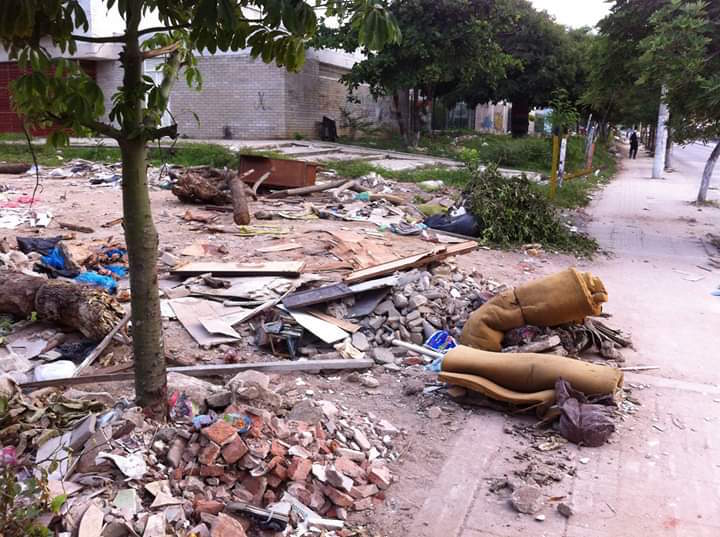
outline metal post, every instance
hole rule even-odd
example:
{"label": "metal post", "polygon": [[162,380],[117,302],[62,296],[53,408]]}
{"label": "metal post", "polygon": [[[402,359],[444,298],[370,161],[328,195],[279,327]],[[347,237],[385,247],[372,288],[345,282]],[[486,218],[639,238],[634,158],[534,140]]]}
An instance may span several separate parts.
{"label": "metal post", "polygon": [[557,189],[557,174],[559,155],[559,151],[560,145],[558,136],[554,135],[553,138],[553,143],[552,160],[551,171],[550,194],[550,198],[554,199]]}

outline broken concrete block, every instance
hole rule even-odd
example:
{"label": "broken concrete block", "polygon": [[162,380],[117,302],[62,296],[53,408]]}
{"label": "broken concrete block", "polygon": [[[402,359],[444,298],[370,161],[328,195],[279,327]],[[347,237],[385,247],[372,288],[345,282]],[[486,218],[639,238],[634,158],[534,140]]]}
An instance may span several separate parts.
{"label": "broken concrete block", "polygon": [[420,294],[413,294],[409,300],[408,307],[412,309],[416,309],[427,304],[429,301],[424,295]]}
{"label": "broken concrete block", "polygon": [[367,485],[362,485],[354,486],[350,493],[351,496],[356,499],[368,498],[378,493],[379,491],[378,487],[374,484],[369,484]]}
{"label": "broken concrete block", "polygon": [[333,504],[341,507],[348,508],[352,506],[354,502],[353,498],[349,495],[331,486],[326,485],[322,488],[324,493]]}
{"label": "broken concrete block", "polygon": [[393,353],[389,349],[381,347],[377,347],[372,350],[372,356],[376,363],[383,364],[394,363],[395,357]]}
{"label": "broken concrete block", "polygon": [[217,514],[223,511],[225,507],[224,503],[216,500],[196,500],[194,504],[194,509],[196,513],[206,513]]}
{"label": "broken concrete block", "polygon": [[236,435],[231,442],[222,447],[222,458],[229,464],[233,464],[242,458],[248,451],[248,447],[240,436]]}
{"label": "broken concrete block", "polygon": [[349,493],[353,488],[354,484],[353,479],[344,475],[335,468],[329,467],[325,469],[325,473],[328,483],[337,488]]}
{"label": "broken concrete block", "polygon": [[538,486],[523,486],[516,489],[513,493],[511,498],[511,502],[513,506],[518,512],[526,514],[536,514],[544,507],[545,503],[542,491]]}
{"label": "broken concrete block", "polygon": [[354,479],[365,476],[365,471],[358,465],[349,458],[345,457],[339,457],[335,462],[335,468],[341,473]]}
{"label": "broken concrete block", "polygon": [[351,340],[354,347],[360,351],[363,352],[367,351],[370,347],[370,344],[366,335],[359,331],[353,334]]}
{"label": "broken concrete block", "polygon": [[380,490],[384,490],[388,488],[392,481],[390,470],[387,466],[380,464],[375,464],[368,469],[368,481],[371,483],[376,485]]}
{"label": "broken concrete block", "polygon": [[237,434],[238,429],[223,420],[219,420],[202,430],[202,434],[220,446],[222,446],[232,441]]}
{"label": "broken concrete block", "polygon": [[369,497],[359,499],[355,501],[352,507],[354,511],[362,511],[374,508],[373,507],[373,500]]}
{"label": "broken concrete block", "polygon": [[288,478],[294,481],[305,481],[307,478],[312,468],[312,460],[295,457],[288,468],[287,471]]}
{"label": "broken concrete block", "polygon": [[219,445],[215,444],[214,442],[210,442],[209,444],[202,449],[198,457],[198,461],[200,464],[207,465],[213,464],[220,453],[221,449]]}
{"label": "broken concrete block", "polygon": [[217,520],[211,529],[210,537],[246,537],[245,529],[239,521],[230,516],[220,512],[217,516]]}
{"label": "broken concrete block", "polygon": [[339,447],[335,449],[335,454],[341,457],[346,457],[352,461],[361,462],[366,460],[366,454],[360,451],[347,448]]}
{"label": "broken concrete block", "polygon": [[364,432],[357,428],[353,428],[352,431],[354,440],[355,440],[360,448],[365,451],[369,450],[372,447]]}

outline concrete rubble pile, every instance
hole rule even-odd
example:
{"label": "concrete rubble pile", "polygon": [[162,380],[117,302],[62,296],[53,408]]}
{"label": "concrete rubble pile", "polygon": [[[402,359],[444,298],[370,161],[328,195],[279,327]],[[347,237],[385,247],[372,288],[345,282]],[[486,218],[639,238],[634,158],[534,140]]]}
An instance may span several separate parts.
{"label": "concrete rubble pile", "polygon": [[44,514],[44,522],[64,536],[77,533],[83,537],[85,526],[96,524],[105,528],[101,535],[157,537],[167,535],[243,536],[267,529],[297,536],[323,531],[325,535],[352,535],[346,520],[356,512],[370,512],[382,504],[393,479],[388,464],[400,457],[394,446],[401,432],[386,420],[325,401],[303,398],[291,407],[288,388],[272,387],[269,376],[248,370],[234,377],[225,387],[171,373],[170,424],[161,424],[146,419],[139,408],[118,404],[108,412],[88,415],[70,430],[41,443],[35,454],[35,464],[48,470],[52,490],[65,490],[68,497],[58,515]]}

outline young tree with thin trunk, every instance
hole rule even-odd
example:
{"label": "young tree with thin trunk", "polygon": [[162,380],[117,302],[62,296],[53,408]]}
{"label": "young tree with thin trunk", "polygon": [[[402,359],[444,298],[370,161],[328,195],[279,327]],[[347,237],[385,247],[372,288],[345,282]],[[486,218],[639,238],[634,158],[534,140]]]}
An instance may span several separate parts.
{"label": "young tree with thin trunk", "polygon": [[[81,0],[1,0],[0,5],[0,42],[26,74],[13,82],[11,90],[14,107],[24,118],[28,127],[49,127],[53,129],[48,141],[55,144],[67,143],[69,133],[100,135],[117,140],[122,156],[122,193],[125,234],[130,267],[133,345],[137,402],[152,416],[163,420],[166,413],[166,368],[163,346],[157,276],[158,235],[153,222],[147,179],[147,143],[165,137],[178,138],[177,125],[161,126],[161,118],[167,107],[172,87],[181,71],[190,86],[200,88],[201,78],[194,59],[198,51],[211,53],[249,48],[253,56],[291,70],[299,69],[303,62],[306,44],[321,24],[316,12],[348,22],[357,31],[359,41],[372,50],[399,39],[398,29],[383,0],[126,0],[100,0],[108,10],[116,9],[124,22],[120,34],[103,36],[89,35],[89,16]],[[117,44],[123,48],[119,58],[124,73],[122,85],[112,97],[112,107],[105,122],[104,96],[97,84],[71,58],[80,42]],[[161,58],[162,81],[158,84],[143,74],[144,61],[151,58]],[[144,24],[149,19],[160,22],[152,25]]]}
{"label": "young tree with thin trunk", "polygon": [[700,203],[706,202],[711,179],[720,154],[720,31],[720,1],[702,2],[682,2],[678,0],[670,0],[665,6],[655,12],[650,18],[652,32],[641,42],[643,74],[640,81],[653,80],[667,87],[667,102],[672,114],[670,123],[674,143],[683,144],[700,140],[714,145],[704,169],[696,201]]}

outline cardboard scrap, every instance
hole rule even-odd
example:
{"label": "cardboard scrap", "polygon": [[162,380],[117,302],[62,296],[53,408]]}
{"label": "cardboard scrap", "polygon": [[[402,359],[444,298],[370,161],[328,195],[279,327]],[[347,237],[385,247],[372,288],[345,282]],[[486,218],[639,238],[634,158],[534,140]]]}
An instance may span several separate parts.
{"label": "cardboard scrap", "polygon": [[207,330],[203,325],[203,320],[219,318],[212,306],[211,302],[197,298],[187,297],[171,300],[170,304],[179,321],[188,332],[199,345],[216,345],[235,342],[239,336],[215,335]]}

